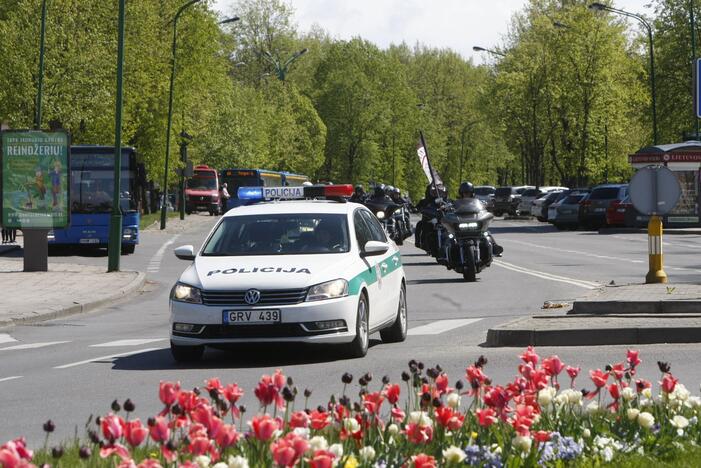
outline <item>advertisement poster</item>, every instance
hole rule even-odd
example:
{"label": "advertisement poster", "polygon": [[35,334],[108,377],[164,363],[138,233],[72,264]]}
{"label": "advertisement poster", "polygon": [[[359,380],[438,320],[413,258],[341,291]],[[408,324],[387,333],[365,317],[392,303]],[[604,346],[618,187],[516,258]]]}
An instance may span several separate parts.
{"label": "advertisement poster", "polygon": [[19,131],[5,131],[0,134],[2,144],[1,163],[0,168],[2,172],[0,186],[2,191],[0,224],[5,227],[23,229],[47,229],[68,227],[70,221],[69,200],[70,175],[69,160],[70,139],[68,133],[62,132]]}

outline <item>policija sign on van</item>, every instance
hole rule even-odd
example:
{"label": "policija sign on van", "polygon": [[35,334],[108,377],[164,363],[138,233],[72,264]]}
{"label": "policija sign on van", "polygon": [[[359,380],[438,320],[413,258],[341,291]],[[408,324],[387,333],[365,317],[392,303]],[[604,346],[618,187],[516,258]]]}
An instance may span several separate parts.
{"label": "policija sign on van", "polygon": [[0,189],[2,196],[0,208],[0,223],[3,227],[25,229],[48,229],[68,227],[70,220],[70,169],[69,164],[70,136],[65,132],[17,131],[3,131],[0,135],[2,149],[0,167],[2,171],[0,179]]}

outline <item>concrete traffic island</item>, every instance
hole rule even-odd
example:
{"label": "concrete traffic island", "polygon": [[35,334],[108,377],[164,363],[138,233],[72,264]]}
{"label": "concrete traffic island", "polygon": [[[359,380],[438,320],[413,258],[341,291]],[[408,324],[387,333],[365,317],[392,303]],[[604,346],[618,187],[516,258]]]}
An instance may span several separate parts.
{"label": "concrete traffic island", "polygon": [[701,285],[685,284],[672,285],[651,284],[642,285],[608,286],[595,291],[575,301],[572,310],[565,315],[541,315],[517,319],[489,330],[485,345],[493,347],[506,346],[520,347],[529,345],[546,346],[577,346],[668,343],[701,343]]}
{"label": "concrete traffic island", "polygon": [[22,260],[0,259],[0,290],[6,292],[0,305],[0,328],[10,327],[14,325],[33,323],[80,313],[84,313],[125,298],[139,291],[145,283],[145,272],[126,271],[107,273],[103,267],[57,263],[49,263],[49,272],[22,272]]}

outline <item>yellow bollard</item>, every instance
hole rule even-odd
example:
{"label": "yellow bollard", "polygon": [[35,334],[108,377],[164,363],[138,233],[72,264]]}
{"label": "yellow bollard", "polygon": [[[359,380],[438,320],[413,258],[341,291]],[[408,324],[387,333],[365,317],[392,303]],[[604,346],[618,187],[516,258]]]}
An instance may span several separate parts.
{"label": "yellow bollard", "polygon": [[648,224],[649,270],[646,276],[646,284],[661,283],[667,283],[668,279],[666,274],[663,269],[662,234],[663,233],[662,222],[659,216],[653,215]]}

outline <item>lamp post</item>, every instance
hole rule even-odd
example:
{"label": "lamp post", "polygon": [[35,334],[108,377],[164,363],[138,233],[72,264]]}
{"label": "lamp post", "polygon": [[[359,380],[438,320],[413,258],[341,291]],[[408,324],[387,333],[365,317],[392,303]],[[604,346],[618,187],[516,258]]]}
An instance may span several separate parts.
{"label": "lamp post", "polygon": [[167,123],[166,146],[166,152],[164,172],[164,178],[162,198],[161,217],[160,229],[162,230],[166,228],[168,190],[168,169],[170,150],[170,137],[172,126],[173,98],[174,90],[174,82],[176,66],[177,29],[177,23],[180,16],[185,9],[202,0],[190,0],[179,8],[173,20],[173,34],[172,47],[171,70],[169,93],[169,99]]}
{"label": "lamp post", "polygon": [[119,0],[118,34],[117,65],[116,105],[115,120],[115,149],[113,183],[114,188],[113,193],[108,246],[108,272],[119,271],[120,267],[121,244],[122,230],[122,217],[120,203],[121,188],[120,186],[122,151],[121,144],[123,93],[124,35],[125,25],[125,0]]}
{"label": "lamp post", "polygon": [[647,31],[648,36],[650,59],[650,76],[652,117],[653,131],[653,144],[657,146],[658,140],[657,120],[656,107],[655,69],[654,64],[654,50],[652,28],[651,26],[642,16],[618,9],[597,2],[589,5],[589,9],[599,11],[607,11],[638,20],[643,25]]}
{"label": "lamp post", "polygon": [[285,81],[289,66],[301,56],[308,52],[307,47],[301,50],[296,52],[287,60],[282,64],[280,63],[278,59],[274,58],[271,53],[267,51],[263,52],[263,56],[273,65],[275,69],[275,73],[280,81]]}
{"label": "lamp post", "polygon": [[40,31],[40,46],[39,63],[38,84],[34,125],[37,130],[41,129],[42,111],[43,82],[44,70],[45,40],[46,19],[47,9],[47,0],[43,0],[42,3],[41,22]]}
{"label": "lamp post", "polygon": [[486,52],[503,57],[506,57],[506,54],[493,50],[478,46],[473,46],[473,51],[478,52]]}
{"label": "lamp post", "polygon": [[[691,41],[692,63],[692,69],[695,68],[695,64],[697,56],[696,53],[696,42],[695,25],[694,8],[694,4],[693,0],[689,0],[689,9],[690,23]],[[695,133],[694,138],[695,140],[699,140],[699,120],[696,114],[696,110],[693,117]],[[698,98],[693,91],[694,96],[691,98],[697,100]],[[696,89],[696,85],[692,83],[692,89],[695,90]]]}

